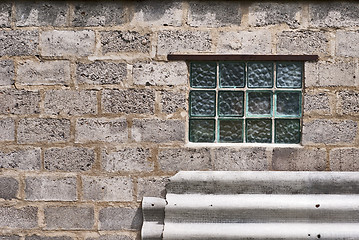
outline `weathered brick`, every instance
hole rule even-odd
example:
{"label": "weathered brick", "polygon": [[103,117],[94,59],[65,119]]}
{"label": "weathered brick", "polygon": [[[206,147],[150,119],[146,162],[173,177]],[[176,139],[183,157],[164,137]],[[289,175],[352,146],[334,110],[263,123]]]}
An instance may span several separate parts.
{"label": "weathered brick", "polygon": [[176,31],[170,30],[165,30],[158,33],[158,38],[157,55],[166,55],[170,53],[184,53],[186,52],[191,53],[205,51],[210,51],[211,49],[212,39],[210,35],[210,32],[206,31],[199,31],[177,30]]}
{"label": "weathered brick", "polygon": [[85,200],[106,201],[132,201],[133,197],[132,198],[133,193],[132,191],[133,187],[133,183],[130,177],[115,177],[93,176],[82,176],[83,190],[83,197]]}
{"label": "weathered brick", "polygon": [[164,148],[159,150],[158,159],[161,170],[166,171],[174,171],[187,170],[185,171],[194,170],[207,170],[211,169],[211,165],[210,152],[208,148]]}
{"label": "weathered brick", "polygon": [[55,115],[75,115],[75,116],[87,114],[97,114],[97,91],[83,90],[84,91],[66,90],[52,90],[45,93],[44,105],[45,113]]}
{"label": "weathered brick", "polygon": [[93,53],[95,49],[95,36],[94,32],[89,30],[73,31],[63,31],[54,30],[50,31],[43,31],[40,37],[41,46],[41,54],[45,56],[65,56],[69,55],[82,56],[87,56]]}
{"label": "weathered brick", "polygon": [[331,113],[331,111],[328,94],[324,92],[316,92],[306,91],[304,94],[304,114],[308,114],[314,112],[327,114]]}
{"label": "weathered brick", "polygon": [[75,171],[73,172],[82,171],[87,171],[91,169],[94,163],[95,159],[95,154],[93,149],[81,147],[66,147],[64,148],[50,148],[45,150],[44,157],[44,168],[51,171],[58,171],[56,170],[65,171]]}
{"label": "weathered brick", "polygon": [[8,228],[29,229],[37,227],[38,221],[37,216],[38,212],[38,208],[36,207],[27,206],[27,207],[20,208],[10,207],[0,207],[0,228]]}
{"label": "weathered brick", "polygon": [[111,119],[103,118],[87,118],[83,119],[78,119],[76,123],[76,131],[75,142],[89,142],[93,141],[110,142],[126,142],[128,138],[127,125],[126,119],[120,118]]}
{"label": "weathered brick", "polygon": [[329,155],[330,161],[330,169],[333,171],[359,171],[359,157],[358,159],[359,153],[359,148],[336,148],[331,150]]}
{"label": "weathered brick", "polygon": [[109,208],[104,208],[100,210],[99,217],[99,226],[100,230],[139,230],[141,226],[142,222],[142,216],[141,209],[123,208],[107,207]]}
{"label": "weathered brick", "polygon": [[165,185],[169,182],[168,177],[148,177],[146,178],[142,178],[138,179],[137,186],[138,186],[137,195],[137,201],[141,201],[143,197],[156,197],[165,198],[166,192]]}
{"label": "weathered brick", "polygon": [[0,168],[10,169],[27,170],[39,170],[41,165],[40,152],[40,148],[25,148],[21,149],[1,149],[0,152]]}
{"label": "weathered brick", "polygon": [[150,44],[150,33],[145,33],[143,34],[139,32],[133,31],[102,31],[101,36],[102,54],[111,53],[124,52],[128,52],[149,53],[151,45]]}
{"label": "weathered brick", "polygon": [[146,119],[134,119],[133,121],[132,134],[132,138],[137,142],[154,142],[159,143],[161,142],[184,141],[185,129],[185,125],[183,121],[175,120],[168,120]]}
{"label": "weathered brick", "polygon": [[86,238],[86,240],[135,240],[135,239],[129,236],[125,235],[99,235],[101,236],[94,238],[96,237]]}
{"label": "weathered brick", "polygon": [[26,177],[25,182],[26,187],[25,188],[25,199],[32,201],[73,201],[77,200],[76,187],[76,177],[62,177],[40,176],[34,177]]}
{"label": "weathered brick", "polygon": [[113,150],[102,150],[102,166],[105,171],[112,172],[134,171],[143,172],[148,172],[153,170],[154,163],[149,161],[150,155],[150,149],[145,148],[136,147],[138,148],[125,148]]}
{"label": "weathered brick", "polygon": [[74,26],[112,26],[119,25],[125,22],[124,15],[126,10],[124,6],[123,2],[97,2],[81,1],[79,2],[75,2],[74,6],[72,24]]}
{"label": "weathered brick", "polygon": [[337,31],[336,38],[336,55],[341,56],[358,57],[359,55],[359,45],[357,44],[359,40],[359,31]]}
{"label": "weathered brick", "polygon": [[308,122],[304,122],[303,127],[303,144],[320,143],[324,144],[328,144],[345,143],[345,144],[352,143],[355,139],[358,126],[357,122],[350,120],[339,121],[327,120],[316,120]]}
{"label": "weathered brick", "polygon": [[67,13],[67,9],[68,7],[66,3],[53,1],[47,1],[43,2],[15,2],[16,14],[16,23],[15,21],[16,26],[65,26],[68,14]]}
{"label": "weathered brick", "polygon": [[[1,60],[0,63],[0,86],[12,85],[14,82],[14,64],[12,60]],[[1,20],[1,16],[0,14],[0,18]]]}
{"label": "weathered brick", "polygon": [[1,28],[6,27],[10,27],[11,18],[12,4],[9,2],[2,2],[4,3],[0,3],[0,26]]}
{"label": "weathered brick", "polygon": [[44,236],[33,235],[29,236],[27,236],[26,235],[25,240],[71,240],[74,238],[67,236]]}
{"label": "weathered brick", "polygon": [[0,198],[7,200],[17,198],[17,196],[19,188],[19,181],[12,177],[0,177]]}
{"label": "weathered brick", "polygon": [[241,22],[241,11],[239,2],[233,1],[215,1],[210,0],[210,1],[189,1],[188,24],[191,26],[197,27],[199,26],[212,27],[235,26],[239,26]]}
{"label": "weathered brick", "polygon": [[133,70],[133,78],[134,84],[139,85],[144,85],[148,86],[150,85],[161,86],[165,85],[169,86],[176,85],[183,85],[187,84],[187,76],[188,72],[186,62],[151,62],[149,63],[138,63],[134,65]]}
{"label": "weathered brick", "polygon": [[0,110],[0,114],[17,114],[21,115],[24,114],[35,114],[39,113],[39,109],[40,95],[38,91],[14,90],[16,89],[8,89],[4,90],[0,90],[0,103],[1,101]]}
{"label": "weathered brick", "polygon": [[77,76],[77,80],[79,84],[118,84],[122,83],[125,78],[126,80],[127,72],[127,68],[126,64],[122,63],[116,63],[100,61],[96,61],[90,64],[82,63],[78,63],[76,72]]}
{"label": "weathered brick", "polygon": [[20,240],[20,236],[16,235],[0,235],[0,240]]}
{"label": "weathered brick", "polygon": [[70,80],[70,65],[69,61],[36,61],[26,60],[28,61],[19,62],[18,66],[17,77],[17,83],[24,85],[68,85]]}
{"label": "weathered brick", "polygon": [[52,119],[48,118],[44,119],[34,119],[36,118],[31,119],[21,119],[18,126],[17,137],[19,143],[37,143],[35,142],[49,143],[64,142],[69,140],[70,134],[70,120],[64,119]]}
{"label": "weathered brick", "polygon": [[87,229],[88,230],[93,228],[94,222],[94,211],[93,207],[48,207],[44,209],[45,217],[44,221],[45,223],[45,229],[50,230],[54,230],[58,229],[65,230],[83,230]]}
{"label": "weathered brick", "polygon": [[274,148],[272,156],[272,166],[273,170],[288,171],[324,171],[326,167],[326,150],[319,148]]}
{"label": "weathered brick", "polygon": [[359,113],[359,92],[357,91],[351,91],[347,90],[349,91],[339,91],[337,94],[337,109],[339,114],[347,114],[358,115]]}
{"label": "weathered brick", "polygon": [[166,91],[161,91],[161,102],[160,100],[161,111],[165,113],[170,114],[177,112],[179,110],[187,110],[187,101],[186,96],[185,94],[180,92]]}
{"label": "weathered brick", "polygon": [[242,148],[238,149],[222,148],[218,148],[214,150],[215,153],[215,157],[213,161],[213,166],[214,170],[223,171],[259,171],[268,170],[268,160],[266,154],[266,148],[255,147],[257,148]]}
{"label": "weathered brick", "polygon": [[102,104],[103,112],[108,113],[122,113],[129,114],[133,113],[140,114],[154,114],[155,94],[154,90],[144,89],[130,89],[124,90],[110,89],[107,90],[103,90],[102,95]]}
{"label": "weathered brick", "polygon": [[18,30],[12,30],[10,31],[0,31],[0,56],[7,55],[11,56],[34,55],[38,53],[38,31]]}
{"label": "weathered brick", "polygon": [[0,141],[14,141],[15,139],[15,121],[11,118],[6,118],[4,119],[0,119]]}
{"label": "weathered brick", "polygon": [[218,41],[217,52],[224,53],[252,54],[271,54],[271,33],[267,30],[258,30],[253,32],[247,31],[234,31],[220,32]]}

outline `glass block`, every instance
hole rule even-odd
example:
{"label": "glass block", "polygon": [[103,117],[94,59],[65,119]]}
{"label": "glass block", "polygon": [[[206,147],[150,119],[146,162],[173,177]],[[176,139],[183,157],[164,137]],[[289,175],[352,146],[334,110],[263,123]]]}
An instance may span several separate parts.
{"label": "glass block", "polygon": [[218,107],[219,116],[243,116],[243,112],[244,108],[243,109],[244,97],[244,93],[241,91],[219,91],[218,102],[219,100]]}
{"label": "glass block", "polygon": [[190,119],[189,124],[189,130],[190,128],[189,136],[189,141],[192,142],[214,142],[215,138],[215,120],[211,119]]}
{"label": "glass block", "polygon": [[269,62],[249,62],[248,65],[247,76],[248,74],[248,87],[251,88],[269,88],[273,87],[273,63]]}
{"label": "glass block", "polygon": [[302,92],[299,91],[295,92],[276,92],[276,116],[295,116],[300,117],[301,115],[301,93]]}
{"label": "glass block", "polygon": [[216,103],[215,105],[216,99],[216,95],[215,91],[190,91],[190,116],[215,116],[215,109]]}
{"label": "glass block", "polygon": [[219,77],[220,81],[220,87],[227,88],[232,87],[230,88],[243,87],[245,86],[245,63],[241,62],[226,62],[224,63],[220,63],[219,67],[220,71]]}
{"label": "glass block", "polygon": [[278,62],[277,65],[277,74],[276,72],[277,78],[277,82],[276,84],[278,88],[300,88],[302,87],[302,83],[303,63],[301,62]]}
{"label": "glass block", "polygon": [[217,66],[216,62],[192,62],[191,64],[190,79],[191,87],[196,88],[215,88],[216,86]]}
{"label": "glass block", "polygon": [[228,119],[224,120],[222,119],[220,120],[219,121],[219,141],[222,142],[243,142],[243,120],[233,119]]}
{"label": "glass block", "polygon": [[300,143],[300,120],[298,119],[276,119],[275,122],[275,142],[278,143]]}
{"label": "glass block", "polygon": [[253,92],[249,91],[247,93],[247,116],[271,116],[272,112],[272,92],[268,91],[257,91]]}
{"label": "glass block", "polygon": [[272,141],[272,120],[270,119],[247,119],[246,122],[246,142],[251,143],[271,143]]}

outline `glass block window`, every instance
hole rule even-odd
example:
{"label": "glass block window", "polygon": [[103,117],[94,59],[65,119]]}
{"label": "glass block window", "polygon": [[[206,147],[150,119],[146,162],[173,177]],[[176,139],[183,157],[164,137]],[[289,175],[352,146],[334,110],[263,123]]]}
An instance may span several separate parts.
{"label": "glass block window", "polygon": [[301,133],[303,62],[256,61],[240,62],[232,62],[228,61],[220,62],[206,61],[208,62],[190,62],[189,119],[189,142],[250,143],[278,143],[293,144],[300,143]]}

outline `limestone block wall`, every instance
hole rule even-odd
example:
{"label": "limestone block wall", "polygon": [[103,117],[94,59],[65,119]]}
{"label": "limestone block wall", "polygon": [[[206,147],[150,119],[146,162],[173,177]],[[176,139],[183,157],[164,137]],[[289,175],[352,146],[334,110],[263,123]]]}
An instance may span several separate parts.
{"label": "limestone block wall", "polygon": [[[359,171],[359,136],[358,132],[359,112],[359,4],[354,1],[279,2],[219,1],[104,1],[1,1],[0,6],[0,229],[0,240],[138,240],[141,223],[140,203],[142,196],[162,196],[167,178],[180,170],[271,170],[318,171]],[[302,145],[250,145],[188,144],[188,68],[185,62],[167,62],[167,53],[250,54],[317,54],[320,61],[305,63],[304,111]]]}

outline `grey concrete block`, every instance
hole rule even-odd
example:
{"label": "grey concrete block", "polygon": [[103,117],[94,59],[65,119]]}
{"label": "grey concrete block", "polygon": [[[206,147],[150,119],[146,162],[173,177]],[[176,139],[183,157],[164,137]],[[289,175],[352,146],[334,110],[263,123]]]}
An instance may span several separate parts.
{"label": "grey concrete block", "polygon": [[302,141],[304,145],[309,144],[315,143],[330,144],[336,144],[340,143],[347,144],[352,143],[355,139],[358,126],[357,122],[350,120],[343,120],[345,121],[337,120],[338,121],[330,120],[315,120],[308,122],[304,122],[303,126]]}
{"label": "grey concrete block", "polygon": [[44,108],[46,114],[57,115],[68,115],[75,116],[89,114],[97,114],[97,91],[85,90],[81,91],[69,90],[51,90],[51,91],[45,91]]}
{"label": "grey concrete block", "polygon": [[139,230],[142,224],[142,216],[141,209],[123,208],[108,207],[100,210],[99,217],[99,229],[102,230]]}
{"label": "grey concrete block", "polygon": [[10,207],[6,207],[2,206],[1,208],[0,206],[0,228],[8,228],[25,229],[29,229],[37,227],[38,223],[37,214],[38,216],[38,208],[36,207],[31,207],[29,206],[20,208]]}
{"label": "grey concrete block", "polygon": [[32,236],[27,236],[26,235],[25,240],[71,240],[74,238],[67,236],[44,236],[34,235],[30,235]]}
{"label": "grey concrete block", "polygon": [[18,198],[17,197],[17,196],[19,188],[19,181],[12,177],[0,177],[0,200],[1,198],[7,200]]}
{"label": "grey concrete block", "polygon": [[274,148],[272,156],[272,166],[273,170],[286,171],[324,171],[326,168],[326,150],[323,148]]}
{"label": "grey concrete block", "polygon": [[1,101],[0,110],[0,114],[15,114],[19,115],[30,114],[38,114],[40,111],[39,107],[40,99],[40,93],[37,91],[15,90],[16,89],[7,89],[5,90],[0,90],[0,103]]}
{"label": "grey concrete block", "polygon": [[38,47],[39,43],[38,38],[38,31],[22,30],[16,30],[6,31],[2,30],[4,31],[0,31],[0,56],[8,55],[9,56],[37,55],[38,53]]}
{"label": "grey concrete block", "polygon": [[263,171],[268,170],[268,161],[265,148],[255,147],[257,148],[241,148],[237,149],[225,148],[218,148],[214,149],[215,156],[212,162],[214,170],[221,171]]}
{"label": "grey concrete block", "polygon": [[102,104],[103,112],[108,113],[122,113],[129,114],[133,113],[138,114],[153,114],[155,106],[155,93],[153,90],[145,89],[131,89],[123,90],[111,89],[103,90],[102,95]]}
{"label": "grey concrete block", "polygon": [[100,61],[96,61],[90,64],[84,63],[78,63],[76,71],[77,79],[78,84],[100,84],[98,85],[107,84],[119,84],[123,82],[126,78],[127,74],[127,65],[124,63],[116,63]]}
{"label": "grey concrete block", "polygon": [[134,31],[104,31],[100,32],[101,36],[101,40],[102,52],[103,54],[110,53],[127,52],[148,53],[151,47],[150,38],[150,33],[142,33]]}
{"label": "grey concrete block", "polygon": [[330,151],[329,155],[330,163],[330,169],[333,171],[359,171],[359,157],[358,159],[359,153],[359,148],[335,148]]}
{"label": "grey concrete block", "polygon": [[186,96],[185,94],[181,92],[167,91],[161,91],[160,95],[161,97],[160,103],[161,111],[168,114],[172,114],[178,111],[185,110],[186,112],[187,108],[187,101]]}
{"label": "grey concrete block", "polygon": [[329,100],[329,96],[328,94],[324,92],[320,92],[306,91],[304,94],[304,114],[317,113],[331,114],[331,109]]}
{"label": "grey concrete block", "polygon": [[16,20],[15,22],[16,26],[65,26],[67,19],[68,15],[67,13],[68,7],[66,3],[53,1],[47,1],[43,2],[16,2],[15,6],[16,10]]}
{"label": "grey concrete block", "polygon": [[2,2],[4,3],[0,3],[0,26],[1,28],[6,27],[10,27],[11,19],[12,4],[9,2]]}
{"label": "grey concrete block", "polygon": [[197,27],[201,26],[208,27],[238,26],[241,24],[241,10],[239,2],[233,1],[211,1],[190,1],[189,3],[188,20],[188,24],[191,26]]}
{"label": "grey concrete block", "polygon": [[54,30],[50,31],[43,31],[40,37],[41,49],[41,54],[45,56],[87,56],[93,53],[95,49],[95,33],[89,30],[73,31],[65,31]]}
{"label": "grey concrete block", "polygon": [[70,81],[70,61],[38,61],[26,60],[28,61],[19,62],[18,66],[17,75],[17,83],[24,85],[68,85]]}
{"label": "grey concrete block", "polygon": [[359,55],[359,45],[357,44],[359,40],[359,31],[337,31],[336,38],[336,55],[340,56],[353,57],[358,57]]}
{"label": "grey concrete block", "polygon": [[339,114],[358,115],[359,113],[359,92],[357,91],[353,91],[347,90],[349,91],[339,91],[337,94],[337,110]]}
{"label": "grey concrete block", "polygon": [[165,185],[169,182],[168,177],[148,177],[144,178],[139,178],[137,182],[137,201],[142,201],[143,197],[154,197],[165,198],[166,192]]}
{"label": "grey concrete block", "polygon": [[25,177],[25,199],[31,201],[73,201],[77,200],[76,185],[76,177],[62,177],[40,176],[34,177]]}
{"label": "grey concrete block", "polygon": [[15,139],[15,123],[14,119],[10,118],[3,118],[5,119],[0,119],[0,141],[14,141]]}
{"label": "grey concrete block", "polygon": [[132,134],[132,138],[137,142],[154,142],[159,143],[163,142],[184,141],[185,131],[185,125],[183,121],[175,120],[168,120],[146,119],[134,119],[133,121]]}
{"label": "grey concrete block", "polygon": [[45,219],[44,217],[45,227],[46,230],[89,230],[93,228],[94,222],[94,211],[93,207],[82,207],[78,206],[76,207],[47,207],[44,209]]}
{"label": "grey concrete block", "polygon": [[90,142],[94,141],[107,142],[126,142],[128,138],[128,134],[127,125],[126,119],[120,118],[111,119],[103,118],[85,118],[81,119],[78,119],[76,123],[76,127],[75,142]]}
{"label": "grey concrete block", "polygon": [[63,148],[50,148],[45,150],[44,157],[44,169],[51,171],[71,171],[75,172],[82,171],[87,171],[91,169],[95,161],[95,154],[94,150],[90,148],[78,147],[67,147]]}
{"label": "grey concrete block", "polygon": [[70,120],[66,119],[56,119],[44,118],[40,119],[32,118],[33,119],[29,118],[25,119],[20,119],[18,126],[17,137],[18,143],[35,143],[39,142],[44,143],[50,143],[65,142],[69,140],[70,136]]}
{"label": "grey concrete block", "polygon": [[187,66],[185,62],[151,62],[149,63],[138,63],[134,65],[133,70],[133,80],[134,84],[139,85],[143,85],[150,86],[148,85],[163,86],[183,85],[187,84],[188,78],[188,71]]}
{"label": "grey concrete block", "polygon": [[[4,86],[11,85],[14,83],[14,64],[12,60],[1,60],[0,63],[0,86]],[[0,17],[1,19],[1,14]]]}
{"label": "grey concrete block", "polygon": [[154,167],[154,163],[150,161],[150,150],[147,148],[143,148],[137,147],[139,148],[124,148],[120,149],[112,150],[107,149],[102,151],[102,166],[105,171],[112,172],[134,172],[132,171],[139,172],[147,172],[152,171]]}
{"label": "grey concrete block", "polygon": [[0,240],[20,240],[20,236],[16,235],[0,235]]}
{"label": "grey concrete block", "polygon": [[158,160],[161,170],[166,172],[177,171],[184,170],[182,171],[203,170],[207,170],[211,169],[211,161],[210,152],[208,148],[160,148],[158,155]]}
{"label": "grey concrete block", "polygon": [[135,240],[135,239],[129,236],[125,235],[101,235],[97,237],[86,238],[86,240]]}
{"label": "grey concrete block", "polygon": [[10,169],[25,170],[39,170],[41,166],[40,152],[40,148],[22,148],[18,149],[1,149],[0,152],[0,168]]}
{"label": "grey concrete block", "polygon": [[130,177],[116,177],[94,176],[82,176],[83,192],[83,199],[87,200],[100,201],[133,201],[133,183]]}
{"label": "grey concrete block", "polygon": [[73,26],[114,26],[119,25],[125,22],[124,16],[126,11],[125,7],[123,2],[119,1],[119,2],[113,1],[115,2],[98,2],[80,1],[74,3],[73,18],[71,22]]}

